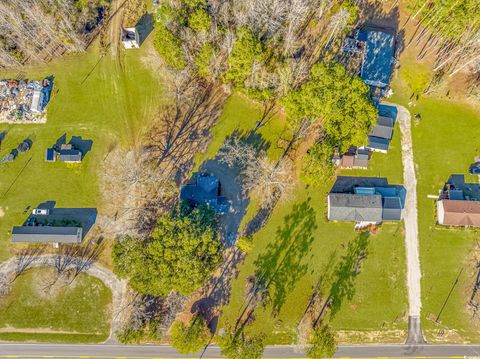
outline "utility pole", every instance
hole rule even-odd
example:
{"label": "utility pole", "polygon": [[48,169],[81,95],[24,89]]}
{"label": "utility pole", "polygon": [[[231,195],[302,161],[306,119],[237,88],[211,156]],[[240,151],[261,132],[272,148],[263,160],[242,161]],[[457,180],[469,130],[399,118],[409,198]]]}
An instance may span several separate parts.
{"label": "utility pole", "polygon": [[459,278],[464,268],[461,268],[448,294],[440,310],[435,321],[437,324],[442,313],[453,291],[459,280]]}

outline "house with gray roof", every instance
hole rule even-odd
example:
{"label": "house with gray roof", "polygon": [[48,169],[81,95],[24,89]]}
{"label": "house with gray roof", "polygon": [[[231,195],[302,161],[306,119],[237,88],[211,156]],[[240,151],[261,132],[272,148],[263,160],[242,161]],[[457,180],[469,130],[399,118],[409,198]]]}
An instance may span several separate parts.
{"label": "house with gray roof", "polygon": [[12,230],[12,242],[19,243],[17,242],[38,243],[80,243],[82,240],[82,227],[68,227],[46,226],[15,226]]}
{"label": "house with gray roof", "polygon": [[339,176],[328,196],[328,211],[327,216],[329,220],[336,221],[348,221],[374,223],[380,223],[384,221],[398,221],[402,219],[402,215],[406,191],[403,186],[389,185],[386,179],[382,178],[368,177],[357,177]]}
{"label": "house with gray roof", "polygon": [[[389,149],[390,142],[393,136],[395,121],[389,113],[387,117],[386,110],[379,115],[377,119],[377,123],[373,127],[368,137],[368,144],[366,148],[372,151],[378,152],[387,153]],[[387,108],[389,106],[383,106],[383,108]]]}

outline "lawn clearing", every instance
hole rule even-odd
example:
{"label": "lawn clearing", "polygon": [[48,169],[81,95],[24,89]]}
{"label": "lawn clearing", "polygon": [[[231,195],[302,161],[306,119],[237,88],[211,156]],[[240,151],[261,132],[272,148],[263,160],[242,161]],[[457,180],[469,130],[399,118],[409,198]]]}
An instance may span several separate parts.
{"label": "lawn clearing", "polygon": [[[224,307],[219,329],[226,323],[234,324],[239,317],[245,297],[247,279],[258,269],[279,273],[271,300],[264,309],[261,305],[254,311],[254,322],[246,327],[247,332],[264,333],[268,344],[290,344],[297,340],[297,329],[315,285],[330,266],[335,266],[346,252],[346,244],[357,236],[351,223],[329,223],[326,219],[326,196],[331,186],[332,182],[318,188],[306,188],[302,183],[297,186],[290,201],[277,205],[268,223],[254,236],[254,248],[240,268],[239,277],[233,281],[229,304]],[[403,223],[383,225],[378,234],[369,238],[368,254],[360,272],[351,288],[354,293],[350,299],[345,299],[332,324],[343,342],[367,341],[372,342],[384,341],[401,342],[405,338],[407,305],[405,281],[405,260],[403,230]],[[254,128],[262,110],[239,95],[233,95],[227,102],[222,117],[213,131],[214,139],[205,157],[197,158],[199,166],[201,160],[214,157],[225,137],[237,129],[245,133]],[[391,183],[402,183],[402,170],[400,146],[400,132],[397,126],[389,155],[375,154],[368,171],[354,170],[341,171],[343,175],[386,176]],[[264,141],[270,143],[269,156],[278,157],[281,153],[277,146],[277,139],[285,133],[285,122],[280,116],[259,130]],[[256,213],[258,203],[253,199],[244,218],[243,224]],[[387,339],[380,331],[388,331]]]}
{"label": "lawn clearing", "polygon": [[[34,208],[43,201],[56,201],[57,207],[96,207],[101,215],[100,191],[98,181],[104,159],[115,146],[133,146],[139,139],[152,114],[162,104],[162,88],[160,83],[143,64],[141,58],[150,45],[146,43],[142,49],[121,52],[118,58],[113,58],[109,52],[103,57],[95,47],[84,53],[60,58],[46,65],[21,69],[26,78],[41,78],[51,75],[55,77],[52,98],[47,108],[47,123],[36,125],[17,124],[13,125],[0,124],[0,131],[8,131],[0,150],[1,158],[24,139],[30,137],[33,141],[33,149],[21,155],[13,162],[0,165],[0,262],[11,256],[10,231],[12,226],[22,224],[28,215],[24,212],[27,207]],[[51,163],[44,162],[44,152],[63,134],[67,134],[67,143],[74,136],[80,136],[84,139],[93,141],[92,149],[87,153],[81,164]],[[17,77],[17,72],[0,72],[0,78]]]}
{"label": "lawn clearing", "polygon": [[8,295],[0,300],[0,340],[13,341],[40,341],[78,343],[93,343],[105,341],[109,337],[112,296],[110,290],[97,278],[81,274],[70,285],[68,279],[61,279],[49,289],[46,289],[55,277],[55,269],[31,269],[23,274],[14,282]]}
{"label": "lawn clearing", "polygon": [[[427,195],[437,195],[451,174],[467,174],[469,166],[480,152],[480,109],[460,100],[454,101],[449,98],[448,86],[440,92],[430,96],[423,95],[422,84],[416,80],[433,76],[428,67],[415,61],[415,54],[410,50],[402,56],[398,80],[394,82],[395,95],[392,101],[408,106],[414,87],[420,96],[415,102],[417,106],[408,108],[413,113],[421,113],[421,121],[412,127],[414,157],[417,170],[417,190],[419,221],[420,256],[422,275],[422,326],[428,342],[478,342],[480,325],[479,318],[472,319],[472,314],[467,309],[467,303],[470,297],[477,271],[471,254],[480,238],[480,232],[471,230],[455,229],[447,229],[435,226],[436,218],[436,205],[435,200],[427,198]],[[478,181],[478,177],[466,175],[466,181]],[[457,284],[455,280],[461,271]]]}

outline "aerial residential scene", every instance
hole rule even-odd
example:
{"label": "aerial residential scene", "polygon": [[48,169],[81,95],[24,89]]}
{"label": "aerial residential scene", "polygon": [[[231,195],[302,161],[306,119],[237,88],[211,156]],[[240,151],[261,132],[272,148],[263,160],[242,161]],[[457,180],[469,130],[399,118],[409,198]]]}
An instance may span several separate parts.
{"label": "aerial residential scene", "polygon": [[8,0],[0,2],[0,327],[0,358],[217,358],[240,359],[279,358],[461,358],[480,356],[480,0]]}

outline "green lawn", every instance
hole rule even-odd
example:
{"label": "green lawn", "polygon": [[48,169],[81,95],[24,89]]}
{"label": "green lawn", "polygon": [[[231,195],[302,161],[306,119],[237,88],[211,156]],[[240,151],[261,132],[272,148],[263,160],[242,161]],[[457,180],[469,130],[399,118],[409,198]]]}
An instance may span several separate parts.
{"label": "green lawn", "polygon": [[[254,313],[255,321],[247,327],[247,331],[266,334],[268,344],[287,344],[296,341],[298,324],[306,308],[315,283],[326,273],[328,268],[334,267],[342,261],[348,241],[354,241],[357,236],[351,223],[328,223],[326,219],[326,196],[332,182],[318,188],[306,188],[301,183],[296,187],[293,199],[276,207],[268,223],[254,238],[254,248],[240,267],[239,277],[233,281],[229,305],[223,308],[220,328],[226,323],[234,324],[239,316],[244,301],[247,278],[258,269],[269,274],[274,282],[271,301],[264,309],[261,305]],[[388,341],[401,341],[406,327],[406,294],[404,270],[405,260],[402,224],[384,224],[378,234],[369,238],[367,259],[363,263],[359,275],[354,279],[352,296],[344,300],[341,308],[332,323],[342,341],[378,341],[380,329],[385,331],[382,338]],[[227,103],[220,121],[213,131],[215,137],[206,155],[198,158],[197,165],[202,159],[214,157],[224,138],[235,130],[246,132],[253,128],[260,115],[260,109],[239,95],[233,95]],[[389,155],[375,154],[368,171],[355,170],[343,171],[344,175],[386,176],[391,183],[402,183],[402,173],[399,130],[397,127]],[[269,155],[274,158],[280,154],[276,141],[285,131],[285,122],[281,117],[277,117],[259,131],[264,141],[270,144]],[[245,219],[251,218],[257,210],[256,201],[252,200]]]}
{"label": "green lawn", "polygon": [[[55,77],[52,98],[47,108],[48,119],[46,124],[31,125],[21,124],[10,125],[0,124],[0,131],[7,130],[7,136],[0,149],[1,158],[28,136],[33,140],[33,147],[29,152],[19,155],[14,162],[0,165],[0,262],[11,256],[10,234],[11,227],[22,223],[27,216],[23,213],[27,206],[34,207],[46,200],[56,201],[58,207],[98,207],[101,213],[101,207],[98,180],[106,154],[115,146],[134,145],[147,124],[151,114],[162,102],[162,88],[160,83],[143,64],[141,58],[148,47],[147,43],[142,49],[122,52],[119,59],[114,59],[109,53],[103,58],[94,47],[86,53],[64,57],[47,65],[22,69],[25,76],[29,78],[42,78],[51,74]],[[67,141],[73,136],[81,136],[84,140],[93,140],[93,145],[81,164],[48,163],[44,161],[45,149],[52,146],[59,137],[67,134]],[[0,72],[0,78],[16,77],[16,72]]]}
{"label": "green lawn", "polygon": [[8,296],[0,300],[0,340],[66,342],[91,343],[104,341],[108,338],[110,330],[111,313],[110,308],[112,298],[110,290],[97,278],[81,274],[69,285],[61,280],[49,292],[45,291],[46,284],[51,283],[54,273],[54,269],[32,269],[20,276],[14,283]]}
{"label": "green lawn", "polygon": [[[415,161],[417,168],[417,182],[421,266],[422,272],[422,325],[428,341],[453,342],[476,342],[480,341],[478,318],[475,324],[466,309],[466,304],[469,298],[476,274],[472,259],[472,251],[476,243],[480,238],[480,232],[460,230],[447,230],[435,226],[436,216],[435,200],[427,198],[428,194],[436,195],[451,174],[467,174],[469,165],[473,162],[474,156],[480,155],[480,111],[467,104],[443,98],[421,96],[415,108],[410,108],[411,112],[421,113],[422,118],[419,124],[413,127],[413,145]],[[407,106],[413,88],[419,93],[425,85],[424,79],[431,76],[427,67],[417,64],[408,53],[402,61],[398,80],[394,82],[394,90],[396,94],[392,100]],[[439,325],[434,322],[445,302],[445,307],[439,319]],[[478,177],[466,176],[470,182],[478,181]],[[454,286],[456,277],[463,267],[458,283]],[[447,302],[447,296],[454,285],[452,293]],[[443,336],[439,330],[443,330]]]}

